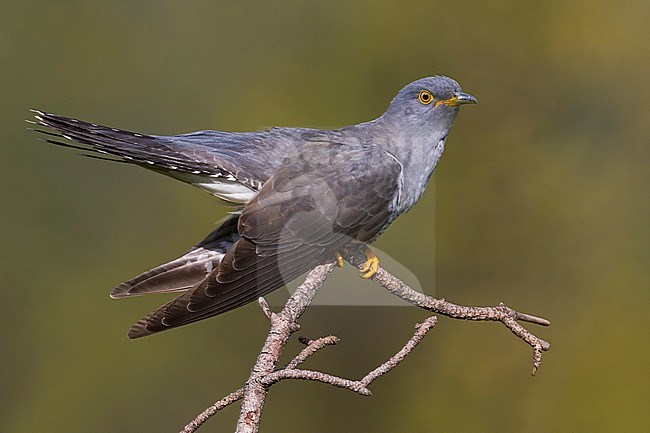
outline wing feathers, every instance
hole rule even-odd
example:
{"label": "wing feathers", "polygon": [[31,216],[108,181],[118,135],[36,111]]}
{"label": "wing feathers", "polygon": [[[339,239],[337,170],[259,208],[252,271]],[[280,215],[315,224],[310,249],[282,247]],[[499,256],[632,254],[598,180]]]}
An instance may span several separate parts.
{"label": "wing feathers", "polygon": [[399,168],[393,159],[386,157],[375,149],[351,148],[344,156],[325,148],[283,166],[250,202],[246,204],[237,223],[239,239],[228,248],[215,269],[184,293],[141,320],[130,329],[129,336],[135,338],[190,323],[234,309],[278,288],[321,263],[353,240],[367,241],[383,230],[390,220],[390,210],[397,191]]}

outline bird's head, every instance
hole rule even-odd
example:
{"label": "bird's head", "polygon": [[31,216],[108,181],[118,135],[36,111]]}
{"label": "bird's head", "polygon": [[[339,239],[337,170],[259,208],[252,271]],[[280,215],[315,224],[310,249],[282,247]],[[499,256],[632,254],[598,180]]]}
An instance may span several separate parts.
{"label": "bird's head", "polygon": [[460,105],[478,103],[474,97],[462,91],[459,84],[453,79],[442,76],[436,76],[419,79],[407,85],[395,96],[383,117],[394,126],[405,132],[412,134],[428,136],[437,140],[447,135],[457,115]]}

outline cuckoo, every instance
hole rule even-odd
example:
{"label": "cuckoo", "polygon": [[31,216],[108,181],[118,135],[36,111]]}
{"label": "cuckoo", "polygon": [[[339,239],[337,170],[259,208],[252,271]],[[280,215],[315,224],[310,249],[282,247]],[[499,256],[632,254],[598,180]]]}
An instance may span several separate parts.
{"label": "cuckoo", "polygon": [[363,244],[368,259],[360,274],[369,279],[377,269],[378,259],[367,246],[401,214],[409,210],[420,198],[443,152],[447,136],[462,104],[476,104],[476,98],[462,91],[457,82],[447,77],[433,76],[414,81],[399,91],[383,114],[374,120],[332,130],[280,127],[254,132],[228,132],[209,130],[169,136],[135,133],[35,110],[36,124],[49,129],[37,129],[49,143],[85,151],[91,156],[134,164],[191,184],[237,206],[236,210],[210,234],[181,257],[161,265],[115,287],[110,294],[113,299],[156,293],[178,292],[178,296],[134,324],[128,332],[130,338],[141,337],[211,317],[239,307],[277,289],[323,262],[336,258],[342,263],[339,253],[352,244]]}

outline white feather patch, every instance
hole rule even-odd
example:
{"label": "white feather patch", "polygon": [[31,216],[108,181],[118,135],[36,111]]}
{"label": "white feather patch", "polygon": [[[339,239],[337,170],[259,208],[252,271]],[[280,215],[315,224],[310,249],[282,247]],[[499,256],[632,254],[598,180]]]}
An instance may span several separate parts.
{"label": "white feather patch", "polygon": [[223,177],[215,177],[206,174],[202,175],[170,170],[165,173],[172,177],[197,187],[223,200],[238,204],[244,204],[251,200],[256,195],[258,191],[237,181],[234,176],[230,175]]}
{"label": "white feather patch", "polygon": [[210,193],[224,200],[235,203],[240,204],[246,203],[256,195],[258,192],[244,185],[236,182],[228,181],[218,181],[214,178],[213,182],[207,182],[193,183],[191,184]]}

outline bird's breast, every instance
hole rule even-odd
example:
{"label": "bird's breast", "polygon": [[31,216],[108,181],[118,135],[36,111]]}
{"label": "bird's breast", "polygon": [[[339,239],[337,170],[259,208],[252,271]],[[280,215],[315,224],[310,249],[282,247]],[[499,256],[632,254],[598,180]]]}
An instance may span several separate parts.
{"label": "bird's breast", "polygon": [[435,146],[424,146],[412,145],[409,152],[407,152],[406,157],[401,160],[402,170],[398,185],[399,191],[396,204],[396,214],[398,215],[411,209],[422,196],[439,160],[443,154],[446,136],[436,141]]}

